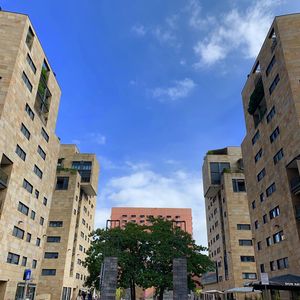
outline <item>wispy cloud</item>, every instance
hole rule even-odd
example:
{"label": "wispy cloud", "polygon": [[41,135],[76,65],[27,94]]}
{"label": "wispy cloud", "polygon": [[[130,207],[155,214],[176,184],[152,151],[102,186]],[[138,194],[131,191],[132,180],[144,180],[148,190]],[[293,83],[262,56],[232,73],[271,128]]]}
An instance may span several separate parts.
{"label": "wispy cloud", "polygon": [[[180,169],[167,175],[163,175],[154,171],[149,167],[145,167],[138,170],[131,170],[128,175],[111,178],[102,191],[102,202],[109,203],[113,206],[142,207],[155,207],[192,208],[193,214],[193,220],[194,238],[201,244],[206,245],[206,236],[205,213],[202,188],[202,183],[199,175],[194,173],[190,173]],[[105,220],[109,215],[108,208],[99,208],[97,214],[102,220],[97,219],[97,226],[104,226]]]}
{"label": "wispy cloud", "polygon": [[233,9],[219,17],[220,20],[207,35],[207,36],[197,42],[193,49],[199,59],[195,66],[197,67],[208,66],[218,62],[224,59],[233,51],[240,48],[245,58],[251,58],[256,57],[258,53],[267,32],[271,24],[273,17],[273,12],[275,7],[283,1],[278,0],[266,0],[262,1],[255,1],[254,4],[243,11],[237,9]]}
{"label": "wispy cloud", "polygon": [[151,94],[153,98],[159,99],[161,101],[175,101],[179,99],[187,98],[190,95],[197,85],[193,80],[189,78],[185,78],[185,79],[177,81],[175,81],[173,85],[168,87],[158,87],[151,90]]}
{"label": "wispy cloud", "polygon": [[99,145],[105,145],[106,143],[106,136],[103,135],[99,133],[89,133],[88,135],[88,139],[93,142]]}
{"label": "wispy cloud", "polygon": [[136,35],[140,37],[141,37],[145,36],[147,32],[145,27],[142,25],[134,25],[133,27],[132,25],[131,31]]}

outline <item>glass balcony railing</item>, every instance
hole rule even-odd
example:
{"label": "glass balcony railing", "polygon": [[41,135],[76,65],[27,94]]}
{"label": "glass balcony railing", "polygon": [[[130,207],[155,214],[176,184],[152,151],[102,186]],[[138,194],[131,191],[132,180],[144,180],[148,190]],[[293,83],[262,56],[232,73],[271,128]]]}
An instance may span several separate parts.
{"label": "glass balcony railing", "polygon": [[298,176],[290,180],[290,186],[292,193],[297,194],[300,190],[300,177]]}
{"label": "glass balcony railing", "polygon": [[0,189],[3,189],[7,187],[8,181],[8,175],[3,171],[4,170],[0,168]]}

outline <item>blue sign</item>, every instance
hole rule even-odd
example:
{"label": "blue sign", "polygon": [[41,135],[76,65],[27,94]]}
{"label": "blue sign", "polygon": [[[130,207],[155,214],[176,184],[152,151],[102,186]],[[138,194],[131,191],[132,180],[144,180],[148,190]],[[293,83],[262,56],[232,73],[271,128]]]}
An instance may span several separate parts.
{"label": "blue sign", "polygon": [[29,269],[25,269],[23,277],[24,278],[22,279],[27,281],[31,279],[31,270]]}

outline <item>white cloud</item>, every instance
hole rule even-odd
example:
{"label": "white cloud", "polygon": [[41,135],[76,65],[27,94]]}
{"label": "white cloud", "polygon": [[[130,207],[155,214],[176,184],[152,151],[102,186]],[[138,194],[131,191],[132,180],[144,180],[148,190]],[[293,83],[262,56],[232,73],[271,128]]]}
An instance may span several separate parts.
{"label": "white cloud", "polygon": [[171,30],[167,29],[163,29],[160,27],[156,27],[156,28],[152,30],[152,33],[157,40],[161,43],[167,43],[165,44],[175,45],[176,43],[176,37],[174,33]]}
{"label": "white cloud", "polygon": [[137,36],[141,37],[145,36],[147,31],[146,30],[144,26],[142,25],[134,25],[131,29],[131,31],[137,35]]}
{"label": "white cloud", "polygon": [[90,140],[95,143],[99,145],[103,145],[106,144],[106,136],[103,135],[99,133],[89,133],[89,140]]}
{"label": "white cloud", "polygon": [[188,97],[195,88],[196,84],[193,80],[189,78],[185,78],[185,79],[179,81],[175,81],[173,86],[167,87],[158,87],[151,90],[151,93],[153,97],[163,101],[169,100],[172,101],[176,101],[176,100]]}
{"label": "white cloud", "polygon": [[229,53],[237,49],[241,49],[246,58],[251,58],[256,57],[273,19],[273,15],[274,7],[283,1],[278,0],[266,0],[262,1],[256,1],[253,5],[242,12],[237,9],[232,10],[219,18],[221,20],[205,38],[199,41],[194,48],[195,53],[199,58],[199,62],[195,65],[198,67],[205,65],[211,65],[226,58]]}
{"label": "white cloud", "polygon": [[[145,167],[146,168],[130,172],[128,175],[112,178],[106,185],[102,191],[101,202],[109,203],[113,206],[140,207],[160,207],[183,208],[192,208],[193,216],[193,225],[194,237],[199,244],[207,245],[207,238],[205,216],[205,208],[202,187],[202,183],[199,174],[185,172],[181,170],[165,175],[155,172],[149,168]],[[98,218],[107,218],[109,215],[107,207],[102,209],[97,214]],[[97,224],[104,224],[104,220],[97,220]]]}

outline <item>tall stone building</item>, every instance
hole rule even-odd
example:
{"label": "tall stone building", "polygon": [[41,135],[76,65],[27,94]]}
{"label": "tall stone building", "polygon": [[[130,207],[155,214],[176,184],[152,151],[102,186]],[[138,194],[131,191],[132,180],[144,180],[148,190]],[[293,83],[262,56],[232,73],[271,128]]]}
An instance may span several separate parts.
{"label": "tall stone building", "polygon": [[242,92],[244,112],[247,133],[242,145],[251,221],[253,231],[257,266],[260,273],[268,273],[270,278],[283,275],[300,275],[300,177],[299,173],[300,163],[300,53],[300,13],[276,17],[269,31],[247,80]]}
{"label": "tall stone building", "polygon": [[202,170],[205,201],[207,229],[209,255],[211,260],[215,262],[216,272],[205,274],[202,279],[202,283],[204,286],[204,291],[213,290],[223,291],[229,289],[237,287],[243,287],[245,283],[252,281],[257,279],[257,275],[255,261],[253,244],[244,175],[241,151],[240,147],[228,147],[223,149],[209,151],[205,157]]}
{"label": "tall stone building", "polygon": [[38,283],[37,295],[42,299],[48,299],[49,295],[53,299],[60,299],[64,300],[75,299],[81,291],[85,290],[83,285],[88,274],[87,270],[83,265],[84,260],[91,241],[89,235],[94,228],[94,222],[96,203],[96,198],[98,183],[99,166],[95,154],[90,154],[80,153],[75,145],[61,145],[58,162],[56,178],[56,185],[53,195],[45,241],[42,265]]}
{"label": "tall stone building", "polygon": [[24,289],[23,273],[25,269],[31,269],[32,273],[31,280],[29,284],[29,293],[33,298],[41,269],[41,260],[44,254],[43,248],[46,242],[46,232],[56,170],[56,163],[59,150],[59,141],[55,134],[55,128],[61,92],[49,63],[28,17],[24,15],[0,11],[0,173],[0,299],[10,300],[23,297]]}

